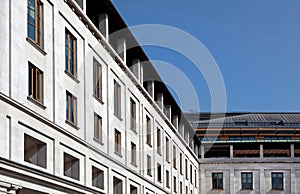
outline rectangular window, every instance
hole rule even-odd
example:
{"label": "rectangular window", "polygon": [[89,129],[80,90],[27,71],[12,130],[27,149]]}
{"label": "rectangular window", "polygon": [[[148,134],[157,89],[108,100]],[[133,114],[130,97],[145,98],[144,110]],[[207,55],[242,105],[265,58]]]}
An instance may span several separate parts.
{"label": "rectangular window", "polygon": [[184,193],[188,194],[188,186],[186,186],[186,192]]}
{"label": "rectangular window", "polygon": [[93,166],[92,167],[92,185],[95,187],[102,189],[104,189],[104,171],[101,170]]}
{"label": "rectangular window", "polygon": [[151,134],[152,136],[151,131],[151,120],[147,115],[146,118],[146,142],[150,147],[151,145]]}
{"label": "rectangular window", "polygon": [[194,172],[195,184],[196,189],[197,187],[197,172],[195,168]]}
{"label": "rectangular window", "polygon": [[184,183],[180,182],[180,194],[183,194],[183,184]]}
{"label": "rectangular window", "polygon": [[36,67],[32,64],[29,61],[29,91],[28,95],[32,98],[43,104],[43,72]]}
{"label": "rectangular window", "polygon": [[271,173],[272,179],[272,189],[275,190],[283,190],[283,173],[281,172],[273,172]]}
{"label": "rectangular window", "polygon": [[116,81],[115,79],[114,82],[114,113],[117,117],[121,118],[121,87]]}
{"label": "rectangular window", "polygon": [[132,141],[131,144],[131,163],[135,165],[136,165],[136,143],[135,145]]}
{"label": "rectangular window", "polygon": [[148,154],[147,157],[147,175],[152,176],[152,174],[151,169],[152,171],[151,166],[151,158]]}
{"label": "rectangular window", "polygon": [[64,175],[68,177],[72,178],[76,180],[79,180],[79,159],[72,156],[66,153],[64,153]]}
{"label": "rectangular window", "polygon": [[177,192],[177,180],[175,176],[173,178],[173,188],[174,192],[178,193]]}
{"label": "rectangular window", "polygon": [[66,29],[65,32],[65,67],[66,71],[72,75],[72,76],[77,77],[77,41],[75,37]]}
{"label": "rectangular window", "polygon": [[170,179],[169,181],[170,177],[169,178],[170,175],[168,170],[166,170],[166,187],[169,188],[170,188]]}
{"label": "rectangular window", "polygon": [[116,128],[115,131],[115,151],[117,154],[121,154],[121,132],[119,132]]}
{"label": "rectangular window", "polygon": [[138,194],[138,190],[137,187],[130,185],[130,194]]}
{"label": "rectangular window", "polygon": [[157,166],[158,164],[157,168],[157,172],[158,176],[157,177],[157,181],[161,183],[162,181],[162,171],[161,164],[158,163]]}
{"label": "rectangular window", "polygon": [[170,152],[169,154],[170,146],[170,142],[169,138],[166,137],[166,161],[169,162],[170,162]]}
{"label": "rectangular window", "polygon": [[24,161],[28,162],[35,165],[45,168],[46,168],[47,162],[47,152],[46,143],[45,143],[34,138],[26,134],[24,136]]}
{"label": "rectangular window", "polygon": [[176,153],[176,147],[177,146],[173,145],[173,168],[176,169],[177,169],[177,159],[176,156],[177,158]]}
{"label": "rectangular window", "polygon": [[39,0],[28,0],[27,3],[27,36],[39,46],[42,48],[43,48],[43,5],[41,1]]}
{"label": "rectangular window", "polygon": [[100,64],[94,57],[93,61],[93,65],[94,71],[93,75],[94,89],[94,96],[101,100],[102,100],[102,69]]}
{"label": "rectangular window", "polygon": [[190,183],[193,184],[193,168],[191,164],[190,167]]}
{"label": "rectangular window", "polygon": [[130,129],[136,132],[136,103],[131,97],[130,100]]}
{"label": "rectangular window", "polygon": [[122,180],[119,179],[115,177],[113,177],[113,194],[123,194],[123,185]]}
{"label": "rectangular window", "polygon": [[98,115],[95,113],[94,114],[94,138],[98,141],[102,143],[102,118]]}
{"label": "rectangular window", "polygon": [[180,154],[180,173],[182,176],[183,172],[183,156],[181,152]]}
{"label": "rectangular window", "polygon": [[161,154],[161,131],[158,127],[157,129],[157,153],[160,154]]}
{"label": "rectangular window", "polygon": [[185,175],[186,179],[188,179],[188,161],[189,160],[185,159],[185,173],[186,177]]}
{"label": "rectangular window", "polygon": [[77,125],[77,98],[70,93],[71,92],[66,91],[66,120],[76,125]]}
{"label": "rectangular window", "polygon": [[241,175],[242,189],[246,189],[251,190],[253,189],[253,173],[251,172],[242,172]]}
{"label": "rectangular window", "polygon": [[223,189],[223,173],[212,173],[212,189]]}

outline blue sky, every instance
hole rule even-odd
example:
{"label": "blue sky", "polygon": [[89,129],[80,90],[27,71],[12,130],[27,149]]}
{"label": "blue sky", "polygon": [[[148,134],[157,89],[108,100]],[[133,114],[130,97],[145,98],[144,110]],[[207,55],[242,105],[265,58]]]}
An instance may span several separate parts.
{"label": "blue sky", "polygon": [[[172,26],[190,33],[205,45],[216,61],[221,71],[225,83],[227,98],[227,111],[231,112],[238,111],[274,111],[278,112],[295,111],[300,111],[300,0],[228,0],[224,1],[216,0],[173,1],[167,0],[162,1],[154,0],[150,1],[132,0],[127,1],[121,0],[112,0],[128,26],[146,24],[160,24]],[[166,49],[152,46],[143,48],[150,59],[164,61],[178,67],[189,79],[197,92],[200,105],[200,111],[211,111],[211,94],[206,82],[202,75],[194,71],[193,64],[184,57],[173,51]],[[184,111],[195,111],[199,108],[192,105],[183,107]],[[162,78],[169,77],[168,73],[162,73]],[[171,87],[175,92],[177,86]],[[184,99],[181,95],[177,99]]]}

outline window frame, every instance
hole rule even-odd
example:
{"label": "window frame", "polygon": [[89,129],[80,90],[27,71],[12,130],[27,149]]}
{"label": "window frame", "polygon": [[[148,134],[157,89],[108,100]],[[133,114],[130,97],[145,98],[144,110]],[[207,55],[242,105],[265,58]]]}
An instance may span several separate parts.
{"label": "window frame", "polygon": [[[77,78],[77,38],[67,29],[65,29],[65,70],[67,73],[75,78]],[[71,41],[72,43],[72,49],[71,46]]]}
{"label": "window frame", "polygon": [[151,147],[152,147],[152,128],[151,130],[152,126],[152,122],[150,117],[146,115],[146,144]]}
{"label": "window frame", "polygon": [[157,135],[156,133],[157,137],[157,152],[160,156],[162,153],[162,145],[161,147],[162,141],[161,139],[162,135],[162,131],[158,126],[157,128]]}
{"label": "window frame", "polygon": [[28,62],[28,77],[29,75],[28,84],[28,96],[41,104],[45,103],[44,102],[44,75],[43,71],[42,71],[30,62]]}
{"label": "window frame", "polygon": [[137,154],[136,156],[137,153],[136,148],[136,144],[132,142],[131,143],[131,164],[135,165],[136,167],[137,163]]}
{"label": "window frame", "polygon": [[121,101],[121,86],[114,78],[114,115],[117,117],[121,119],[122,117]]}
{"label": "window frame", "polygon": [[147,155],[147,175],[151,177],[152,177],[152,169],[151,160],[151,156],[149,155]]}
{"label": "window frame", "polygon": [[[271,175],[271,182],[272,190],[284,190],[284,173],[282,172],[272,172]],[[279,178],[280,179],[279,175],[281,175],[281,186],[282,186],[280,189],[279,184],[280,186],[279,182]],[[273,178],[275,178],[275,188],[273,183],[274,182]],[[275,175],[275,177],[272,176]]]}
{"label": "window frame", "polygon": [[[253,190],[253,172],[241,172],[241,189],[244,190]],[[247,175],[251,175],[251,179],[250,177],[251,182],[249,182],[249,176]],[[245,183],[244,183],[243,182],[244,178],[243,175],[245,175]],[[245,186],[243,185],[244,184],[245,184]],[[249,186],[250,183],[250,188]]]}
{"label": "window frame", "polygon": [[176,169],[177,169],[177,159],[176,155],[177,155],[176,147],[177,146],[173,145],[173,168]]}
{"label": "window frame", "polygon": [[[71,93],[67,90],[66,93],[66,121],[71,123],[75,125],[76,127],[77,125],[77,98]],[[73,117],[70,116],[73,115]]]}
{"label": "window frame", "polygon": [[122,154],[121,147],[121,140],[122,142],[121,137],[121,132],[116,129],[115,128],[114,134],[115,148],[115,152],[117,155],[121,155]]}
{"label": "window frame", "polygon": [[[224,188],[224,179],[223,172],[213,172],[212,175],[212,189],[215,190],[223,190]],[[222,183],[220,188],[219,185],[219,176],[220,174],[222,178],[221,183]],[[214,185],[214,183],[215,177],[216,177],[216,185]],[[217,175],[215,176],[213,175]]]}
{"label": "window frame", "polygon": [[103,88],[102,81],[102,66],[94,56],[93,61],[93,95],[102,102],[103,98],[102,93]]}
{"label": "window frame", "polygon": [[137,120],[136,121],[137,117],[137,112],[136,107],[137,107],[135,99],[134,101],[133,98],[130,98],[130,129],[135,132],[136,132]]}
{"label": "window frame", "polygon": [[103,126],[102,121],[102,117],[100,116],[96,113],[94,113],[94,140],[98,141],[99,143],[103,143],[103,130],[102,132]]}
{"label": "window frame", "polygon": [[[27,37],[33,42],[41,48],[45,47],[44,46],[44,20],[43,22],[44,16],[44,7],[42,2],[40,1],[42,0],[27,0]],[[32,26],[34,30],[34,37],[31,37],[30,33],[29,32],[29,26]],[[29,18],[30,12],[33,12],[34,14],[34,19],[33,17],[34,23],[31,23]],[[29,1],[34,1],[34,8],[32,9],[29,5]]]}

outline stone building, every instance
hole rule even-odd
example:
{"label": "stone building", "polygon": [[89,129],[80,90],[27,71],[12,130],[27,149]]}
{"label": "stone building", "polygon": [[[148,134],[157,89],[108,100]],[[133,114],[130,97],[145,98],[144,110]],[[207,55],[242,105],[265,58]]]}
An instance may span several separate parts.
{"label": "stone building", "polygon": [[193,129],[183,115],[181,110],[153,67],[130,31],[126,30],[115,36],[110,35],[127,27],[110,0],[4,0],[0,8],[0,62],[0,138],[1,142],[0,157],[0,193],[38,194],[47,193],[55,194],[72,193],[156,194],[167,193],[199,193],[199,174],[198,149],[200,142],[195,138]]}
{"label": "stone building", "polygon": [[201,113],[199,119],[199,114],[185,114],[191,122],[201,143],[199,156],[200,162],[200,193],[235,193],[239,194],[246,193],[269,193],[267,194],[275,193],[286,194],[291,193],[295,194],[300,192],[300,113],[238,113],[216,114],[207,114]]}

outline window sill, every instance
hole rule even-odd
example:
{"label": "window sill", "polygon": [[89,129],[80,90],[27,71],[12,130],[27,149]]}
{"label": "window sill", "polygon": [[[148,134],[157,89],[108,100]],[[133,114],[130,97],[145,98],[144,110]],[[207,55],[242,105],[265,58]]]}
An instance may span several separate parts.
{"label": "window sill", "polygon": [[163,156],[162,155],[161,151],[157,151],[157,153],[159,156]]}
{"label": "window sill", "polygon": [[94,138],[93,139],[93,140],[102,146],[105,144],[99,139],[95,138]]}
{"label": "window sill", "polygon": [[101,98],[97,97],[94,93],[93,96],[99,103],[103,105],[104,103]]}
{"label": "window sill", "polygon": [[31,39],[27,37],[26,40],[26,41],[32,45],[34,47],[45,56],[48,54],[43,50],[45,49],[42,48],[36,43]]}
{"label": "window sill", "polygon": [[118,156],[122,158],[124,157],[122,156],[121,153],[115,151],[114,153]]}
{"label": "window sill", "polygon": [[75,124],[72,122],[68,120],[65,120],[65,123],[69,125],[77,130],[80,128]]}
{"label": "window sill", "polygon": [[145,143],[151,148],[154,147],[148,142],[149,143]]}
{"label": "window sill", "polygon": [[65,70],[65,73],[73,80],[78,84],[81,82],[73,75],[69,72],[70,71]]}
{"label": "window sill", "polygon": [[27,96],[27,100],[28,100],[38,106],[44,110],[47,108],[47,107],[42,104],[42,103],[30,96]]}
{"label": "window sill", "polygon": [[147,176],[152,177],[152,174],[148,174],[147,172]]}
{"label": "window sill", "polygon": [[121,118],[122,117],[114,113],[114,116],[120,120],[121,121],[123,121],[123,119]]}
{"label": "window sill", "polygon": [[249,189],[243,188],[240,190],[245,191],[252,191],[254,189]]}

